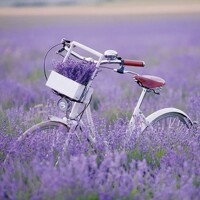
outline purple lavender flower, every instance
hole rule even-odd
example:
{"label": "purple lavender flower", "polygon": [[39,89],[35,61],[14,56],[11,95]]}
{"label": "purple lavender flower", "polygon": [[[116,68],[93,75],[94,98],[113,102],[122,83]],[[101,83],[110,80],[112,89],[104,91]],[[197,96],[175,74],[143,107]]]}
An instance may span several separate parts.
{"label": "purple lavender flower", "polygon": [[[71,138],[67,153],[61,157],[59,165],[55,166],[51,159],[44,159],[46,152],[51,151],[53,142],[55,152],[62,152],[62,145],[67,135],[63,131],[58,135],[52,133],[48,134],[37,134],[32,139],[27,137],[22,146],[17,145],[12,149],[18,136],[30,127],[41,120],[46,119],[49,113],[57,115],[58,111],[44,85],[44,81],[41,77],[42,71],[42,58],[51,41],[59,41],[58,36],[67,32],[68,36],[102,51],[111,48],[117,50],[120,56],[132,59],[144,59],[148,67],[134,70],[141,74],[149,74],[161,76],[165,79],[167,84],[160,96],[148,94],[143,104],[144,113],[150,113],[158,109],[171,106],[181,108],[195,120],[200,122],[200,61],[199,57],[200,45],[200,24],[199,15],[191,15],[182,16],[144,17],[125,17],[116,19],[88,21],[87,17],[79,21],[69,16],[60,22],[67,23],[67,28],[61,23],[45,23],[45,30],[43,24],[43,20],[39,21],[35,17],[23,19],[23,24],[20,17],[1,18],[0,45],[0,172],[0,199],[138,199],[191,199],[198,200],[200,196],[200,127],[195,131],[186,132],[182,129],[175,132],[168,133],[164,130],[147,132],[137,137],[137,129],[129,139],[126,134],[127,117],[131,115],[141,88],[136,85],[130,76],[121,75],[108,71],[103,71],[94,82],[94,98],[91,103],[95,119],[95,125],[97,132],[96,143],[93,149],[87,142],[88,129],[84,129],[81,136],[81,144],[74,133]],[[57,63],[58,72],[82,84],[87,84],[93,72],[93,63],[68,60],[67,63]],[[11,148],[16,157],[12,157],[7,164],[1,163]],[[42,108],[35,108],[34,104],[43,103]],[[34,26],[30,26],[29,19],[35,20]],[[28,26],[22,27],[27,22]]]}
{"label": "purple lavender flower", "polygon": [[69,58],[68,57],[67,61],[63,62],[59,62],[55,67],[55,71],[66,77],[71,79],[81,84],[86,85],[90,80],[92,75],[95,70],[95,66],[96,66],[93,62],[87,61],[75,61]]}

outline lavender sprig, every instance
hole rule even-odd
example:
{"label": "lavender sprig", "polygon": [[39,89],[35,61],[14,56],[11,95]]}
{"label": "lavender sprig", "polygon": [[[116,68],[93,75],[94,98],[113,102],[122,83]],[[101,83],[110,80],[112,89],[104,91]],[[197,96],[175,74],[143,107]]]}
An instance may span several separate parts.
{"label": "lavender sprig", "polygon": [[93,62],[89,61],[75,61],[69,58],[67,61],[63,62],[61,62],[57,63],[55,67],[55,71],[62,75],[75,81],[81,84],[86,85],[88,85],[87,84],[91,78],[92,75],[95,70],[96,65]]}

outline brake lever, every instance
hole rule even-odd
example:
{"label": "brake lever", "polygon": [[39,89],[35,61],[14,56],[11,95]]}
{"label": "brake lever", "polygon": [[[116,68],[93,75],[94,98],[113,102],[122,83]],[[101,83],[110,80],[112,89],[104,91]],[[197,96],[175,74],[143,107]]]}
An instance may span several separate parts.
{"label": "brake lever", "polygon": [[120,68],[115,71],[119,73],[121,74],[124,74],[124,66],[121,66]]}
{"label": "brake lever", "polygon": [[63,46],[63,47],[55,53],[59,54],[62,53],[65,49],[66,45],[69,49],[70,43],[72,41],[66,40],[64,37],[61,41],[61,43]]}
{"label": "brake lever", "polygon": [[68,43],[68,44],[72,42],[68,40],[67,41],[64,37],[61,41],[63,45],[64,44]]}
{"label": "brake lever", "polygon": [[61,49],[56,52],[56,54],[58,54],[62,53],[65,49],[63,46]]}
{"label": "brake lever", "polygon": [[[137,75],[139,74],[132,71],[127,71],[123,69],[122,68],[122,67],[118,69],[112,69],[116,72],[122,74],[130,74]],[[123,71],[122,72],[122,70],[123,70]]]}

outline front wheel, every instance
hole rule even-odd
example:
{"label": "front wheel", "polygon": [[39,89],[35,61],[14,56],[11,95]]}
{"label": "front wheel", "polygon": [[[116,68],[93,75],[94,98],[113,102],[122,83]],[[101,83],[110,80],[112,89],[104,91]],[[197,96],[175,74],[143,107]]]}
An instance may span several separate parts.
{"label": "front wheel", "polygon": [[41,161],[46,161],[48,160],[53,162],[56,163],[65,150],[66,147],[69,139],[69,127],[61,123],[48,120],[49,121],[42,122],[36,125],[35,125],[22,134],[16,141],[13,146],[11,150],[8,154],[5,161],[13,160],[17,159],[21,162],[29,162],[35,158],[39,159]]}
{"label": "front wheel", "polygon": [[188,144],[191,138],[191,133],[190,128],[192,127],[193,123],[187,114],[180,110],[175,108],[166,108],[158,111],[152,114],[146,118],[146,119],[149,124],[143,131],[143,135],[146,133],[154,142],[154,144],[158,144],[165,147],[170,145],[170,147],[175,146]]}

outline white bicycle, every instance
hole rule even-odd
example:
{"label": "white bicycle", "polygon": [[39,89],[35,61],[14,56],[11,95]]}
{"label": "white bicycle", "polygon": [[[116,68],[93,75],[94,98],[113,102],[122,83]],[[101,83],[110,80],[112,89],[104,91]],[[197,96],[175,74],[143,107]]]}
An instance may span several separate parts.
{"label": "white bicycle", "polygon": [[[98,132],[95,128],[93,121],[90,105],[93,91],[92,84],[100,69],[112,69],[114,73],[127,74],[131,74],[138,85],[143,88],[141,94],[131,117],[126,131],[127,135],[127,139],[133,134],[135,133],[134,130],[139,128],[141,133],[148,129],[156,129],[168,131],[173,128],[185,131],[190,129],[194,123],[187,114],[180,110],[175,108],[165,108],[157,111],[146,117],[142,114],[141,106],[146,94],[150,92],[157,94],[159,94],[160,90],[165,84],[165,80],[159,77],[148,75],[140,75],[132,71],[125,70],[125,66],[144,67],[145,63],[143,61],[124,59],[118,56],[117,52],[113,50],[106,50],[103,54],[95,50],[75,41],[69,41],[65,39],[62,39],[62,48],[57,53],[63,57],[63,63],[67,62],[68,59],[75,59],[77,62],[82,61],[87,64],[87,62],[92,63],[95,67],[88,82],[84,85],[62,75],[54,70],[51,71],[49,76],[47,77],[46,73],[45,62],[44,63],[44,68],[45,76],[47,79],[46,85],[52,89],[56,95],[61,97],[58,102],[58,108],[64,112],[65,116],[61,118],[57,116],[49,116],[48,120],[35,125],[23,133],[16,141],[17,148],[23,148],[20,152],[20,156],[24,153],[25,160],[29,159],[27,152],[31,155],[40,154],[41,159],[51,158],[51,156],[58,158],[60,154],[69,151],[68,147],[74,136],[80,143],[82,141],[81,134],[85,127],[89,127],[90,132],[87,141],[93,147],[96,141],[96,135]],[[12,151],[7,155],[7,159],[16,151],[16,147],[13,147]],[[119,66],[116,70],[111,66],[117,65]]]}

